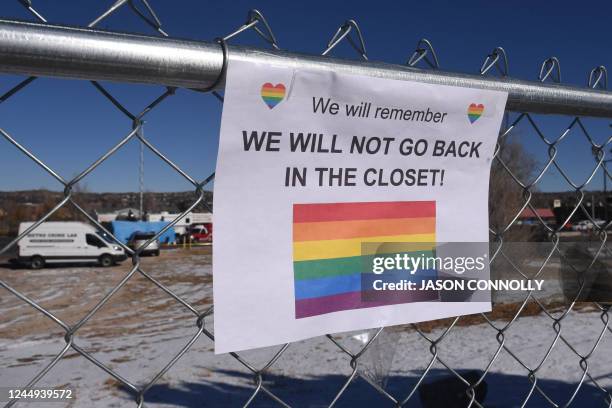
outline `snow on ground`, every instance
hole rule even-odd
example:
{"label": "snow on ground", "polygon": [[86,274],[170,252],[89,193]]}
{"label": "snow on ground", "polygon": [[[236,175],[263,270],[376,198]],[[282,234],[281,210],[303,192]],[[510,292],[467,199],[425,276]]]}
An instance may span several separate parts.
{"label": "snow on ground", "polygon": [[[76,343],[133,383],[142,385],[152,378],[197,331],[196,317],[141,276],[135,276],[76,335]],[[211,407],[242,406],[254,391],[253,376],[230,355],[214,356],[212,341],[202,335],[190,350],[145,396],[148,407]],[[350,358],[324,336],[292,344],[264,376],[266,386],[290,405],[300,407],[320,407],[328,405],[351,372]],[[64,347],[62,329],[4,290],[0,298],[0,385],[23,386]],[[108,269],[93,267],[59,267],[38,271],[0,268],[1,278],[38,301],[62,319],[74,324],[130,269],[127,261],[122,266]],[[391,328],[384,331],[360,359],[360,370],[395,396],[402,399],[408,394],[431,359],[430,344],[414,330],[407,328]],[[39,386],[68,386],[74,388],[77,398],[70,403],[44,404],[39,406],[106,407],[135,406],[132,395],[117,385],[108,374],[71,350],[44,378]],[[201,251],[163,253],[159,259],[144,259],[143,269],[202,311],[212,302],[210,255]],[[595,311],[582,310],[570,313],[562,325],[562,335],[578,352],[586,355],[604,330],[600,344],[588,360],[588,372],[602,388],[612,389],[612,334]],[[437,347],[438,358],[461,374],[474,369],[481,373],[498,350],[497,331],[487,324],[455,327]],[[498,408],[519,407],[531,388],[528,373],[507,351],[501,350],[486,378],[488,391],[484,406]],[[555,337],[551,318],[541,315],[519,318],[505,333],[505,346],[530,369],[538,366]],[[580,360],[560,338],[537,374],[539,388],[561,406],[570,398],[581,379]],[[394,406],[363,380],[356,380],[338,402],[341,407]],[[575,407],[603,407],[605,395],[587,379],[576,396]],[[256,367],[262,367],[279,347],[273,347],[239,354]],[[338,341],[356,352],[372,331],[334,336]],[[449,376],[449,371],[437,361],[425,379],[425,384]],[[528,407],[550,407],[537,391]],[[278,406],[263,394],[255,402],[255,406]],[[425,334],[434,339],[443,332],[444,327],[437,327]],[[407,406],[421,407],[418,391]],[[212,318],[208,318],[205,326],[212,329]],[[506,321],[495,321],[501,328]]]}

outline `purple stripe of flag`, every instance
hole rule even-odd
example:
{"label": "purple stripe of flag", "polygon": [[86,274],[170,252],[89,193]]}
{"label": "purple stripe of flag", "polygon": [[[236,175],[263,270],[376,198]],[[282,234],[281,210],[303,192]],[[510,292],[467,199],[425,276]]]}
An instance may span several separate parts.
{"label": "purple stripe of flag", "polygon": [[[301,318],[341,311],[352,309],[375,307],[398,304],[415,302],[432,301],[438,300],[438,291],[416,291],[412,292],[406,291],[387,291],[364,294],[360,291],[355,291],[334,295],[305,299],[296,300],[295,305],[296,318]],[[378,295],[382,295],[380,301],[362,301],[362,295],[370,299],[375,299]]]}

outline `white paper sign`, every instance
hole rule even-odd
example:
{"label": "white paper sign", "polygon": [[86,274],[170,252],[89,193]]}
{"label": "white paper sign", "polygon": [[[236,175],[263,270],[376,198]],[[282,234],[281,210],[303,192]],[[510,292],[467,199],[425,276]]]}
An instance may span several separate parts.
{"label": "white paper sign", "polygon": [[232,58],[228,68],[214,191],[214,329],[216,354],[290,342],[330,333],[423,321],[491,310],[489,302],[454,303],[405,301],[364,303],[360,298],[359,271],[352,262],[360,256],[361,242],[488,242],[488,193],[491,162],[507,98],[507,93],[343,74],[327,70],[263,64]]}

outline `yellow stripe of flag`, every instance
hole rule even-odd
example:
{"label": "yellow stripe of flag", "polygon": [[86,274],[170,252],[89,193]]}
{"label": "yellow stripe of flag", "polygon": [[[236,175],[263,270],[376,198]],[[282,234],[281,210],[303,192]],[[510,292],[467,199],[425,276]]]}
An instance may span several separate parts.
{"label": "yellow stripe of flag", "polygon": [[263,96],[280,96],[280,97],[284,96],[285,92],[283,91],[262,91],[261,94]]}
{"label": "yellow stripe of flag", "polygon": [[[322,259],[338,258],[368,255],[362,253],[362,243],[375,242],[393,242],[409,244],[411,251],[424,250],[431,250],[435,245],[435,234],[412,234],[408,235],[377,236],[351,239],[331,240],[310,241],[296,242],[293,243],[293,260],[298,261]],[[410,244],[412,243],[427,243],[421,247]],[[398,248],[389,252],[402,252],[400,244]]]}

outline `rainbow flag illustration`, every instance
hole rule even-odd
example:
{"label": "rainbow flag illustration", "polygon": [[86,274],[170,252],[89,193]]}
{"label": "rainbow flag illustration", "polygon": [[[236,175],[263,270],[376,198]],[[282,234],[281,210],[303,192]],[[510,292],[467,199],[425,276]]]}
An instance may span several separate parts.
{"label": "rainbow flag illustration", "polygon": [[[338,311],[413,302],[433,299],[432,294],[403,291],[376,293],[372,300],[364,301],[362,286],[364,257],[371,258],[374,254],[402,252],[402,245],[413,253],[431,254],[435,250],[436,212],[436,201],[399,201],[395,202],[369,202],[293,204],[293,258],[296,318],[309,317]],[[364,243],[399,243],[381,251],[381,247],[370,253],[363,253]]]}

